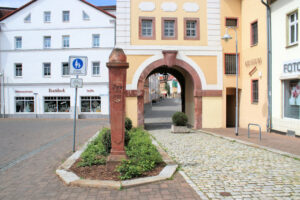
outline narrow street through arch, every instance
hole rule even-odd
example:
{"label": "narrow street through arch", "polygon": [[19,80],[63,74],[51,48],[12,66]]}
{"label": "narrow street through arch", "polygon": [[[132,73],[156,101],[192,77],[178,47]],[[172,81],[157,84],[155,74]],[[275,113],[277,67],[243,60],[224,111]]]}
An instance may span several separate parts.
{"label": "narrow street through arch", "polygon": [[162,129],[169,129],[171,128],[172,120],[172,116],[175,112],[180,111],[181,111],[181,99],[179,98],[166,98],[156,103],[153,103],[146,106],[144,111],[145,113],[145,129],[149,130]]}

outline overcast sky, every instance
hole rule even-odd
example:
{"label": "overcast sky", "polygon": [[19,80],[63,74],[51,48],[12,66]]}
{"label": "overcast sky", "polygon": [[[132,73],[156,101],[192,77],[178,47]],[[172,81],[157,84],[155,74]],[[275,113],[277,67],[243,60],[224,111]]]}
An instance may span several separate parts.
{"label": "overcast sky", "polygon": [[[21,6],[25,4],[31,0],[0,0],[0,7],[12,7],[16,8]],[[86,0],[89,2],[95,5],[100,5],[98,6],[105,5],[115,5],[116,0]]]}

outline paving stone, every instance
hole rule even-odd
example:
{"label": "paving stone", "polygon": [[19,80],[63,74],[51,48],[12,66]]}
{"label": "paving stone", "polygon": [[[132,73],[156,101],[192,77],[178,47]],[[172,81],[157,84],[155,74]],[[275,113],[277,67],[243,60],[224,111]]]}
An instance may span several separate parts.
{"label": "paving stone", "polygon": [[230,187],[232,199],[241,199],[245,198],[254,199],[274,199],[279,194],[283,197],[288,197],[293,200],[300,195],[299,189],[300,169],[300,161],[292,158],[258,148],[235,142],[224,139],[201,132],[186,134],[172,134],[169,128],[159,130],[149,131],[167,151],[170,156],[174,158],[177,162],[181,164],[182,169],[205,195],[212,199],[223,198],[219,193]]}

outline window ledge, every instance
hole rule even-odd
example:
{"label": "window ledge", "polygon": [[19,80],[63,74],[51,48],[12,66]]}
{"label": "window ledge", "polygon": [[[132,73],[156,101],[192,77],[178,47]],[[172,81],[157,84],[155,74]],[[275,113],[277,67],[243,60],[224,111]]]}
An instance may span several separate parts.
{"label": "window ledge", "polygon": [[254,105],[258,105],[260,103],[257,102],[253,102],[250,104]]}
{"label": "window ledge", "polygon": [[287,49],[290,48],[297,46],[298,46],[298,43],[294,43],[296,44],[290,44],[286,46]]}
{"label": "window ledge", "polygon": [[101,75],[93,75],[92,73],[92,77],[101,77]]}
{"label": "window ledge", "polygon": [[253,47],[258,46],[258,43],[254,43],[256,44],[251,44],[250,47]]}
{"label": "window ledge", "polygon": [[23,78],[23,76],[16,76],[14,77],[19,79]]}

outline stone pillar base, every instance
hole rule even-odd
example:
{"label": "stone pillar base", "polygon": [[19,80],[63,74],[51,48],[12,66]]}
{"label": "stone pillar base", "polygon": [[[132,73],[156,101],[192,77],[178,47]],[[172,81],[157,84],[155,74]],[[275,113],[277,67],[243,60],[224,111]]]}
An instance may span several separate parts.
{"label": "stone pillar base", "polygon": [[107,159],[106,166],[106,170],[110,171],[114,171],[117,165],[121,164],[122,159],[123,160],[127,160],[127,156],[125,154],[123,155],[110,155]]}

